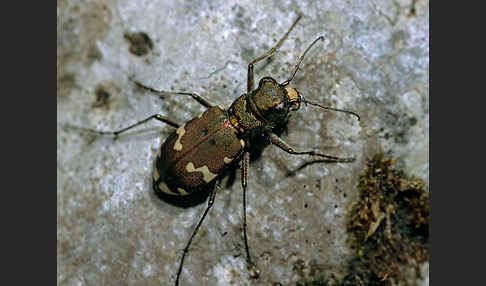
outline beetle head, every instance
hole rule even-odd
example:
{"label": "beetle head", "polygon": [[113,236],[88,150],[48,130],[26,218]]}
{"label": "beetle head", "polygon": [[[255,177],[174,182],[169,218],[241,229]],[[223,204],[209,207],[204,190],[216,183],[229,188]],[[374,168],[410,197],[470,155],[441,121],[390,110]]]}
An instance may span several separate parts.
{"label": "beetle head", "polygon": [[248,101],[250,110],[261,120],[272,125],[280,123],[286,120],[289,111],[295,111],[300,108],[301,102],[325,109],[344,112],[355,116],[360,119],[359,115],[351,111],[343,110],[321,105],[304,99],[300,93],[294,88],[287,87],[295,76],[306,54],[315,43],[320,40],[325,40],[321,35],[307,48],[299,59],[293,72],[289,79],[281,83],[270,77],[265,77],[260,80],[258,88],[249,95],[249,101]]}
{"label": "beetle head", "polygon": [[303,99],[299,92],[293,88],[286,87],[280,84],[274,79],[270,77],[265,77],[260,80],[258,88],[250,95],[250,102],[249,100],[250,107],[254,114],[262,120],[267,122],[278,123],[286,119],[288,112],[298,110]]}

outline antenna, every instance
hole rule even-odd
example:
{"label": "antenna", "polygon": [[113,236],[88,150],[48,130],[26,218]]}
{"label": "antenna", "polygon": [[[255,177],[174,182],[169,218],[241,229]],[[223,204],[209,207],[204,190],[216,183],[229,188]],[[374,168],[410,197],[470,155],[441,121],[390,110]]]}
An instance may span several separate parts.
{"label": "antenna", "polygon": [[300,65],[304,58],[306,54],[318,40],[324,40],[324,36],[320,36],[310,44],[310,46],[305,50],[303,54],[299,59],[297,63],[294,71],[291,77],[287,80],[280,84],[283,86],[287,86],[289,84],[296,74],[298,70]]}
{"label": "antenna", "polygon": [[344,112],[353,115],[357,117],[358,121],[360,121],[360,116],[356,113],[351,111],[339,109],[333,108],[327,106],[323,106],[319,104],[303,99],[303,101],[305,104],[309,104],[315,106],[325,109],[335,111]]}

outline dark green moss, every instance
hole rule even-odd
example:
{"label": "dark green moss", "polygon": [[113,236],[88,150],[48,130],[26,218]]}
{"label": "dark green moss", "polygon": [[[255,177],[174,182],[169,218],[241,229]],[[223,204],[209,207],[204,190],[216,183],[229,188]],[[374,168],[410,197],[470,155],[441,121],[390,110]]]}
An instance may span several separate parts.
{"label": "dark green moss", "polygon": [[351,239],[350,248],[356,252],[355,256],[349,263],[344,272],[344,278],[337,278],[324,266],[312,260],[308,265],[302,260],[297,260],[293,266],[293,272],[302,278],[295,285],[300,286],[335,285],[345,286],[366,285],[414,285],[420,276],[419,266],[424,262],[429,261],[429,194],[426,190],[425,183],[417,178],[408,178],[403,171],[392,168],[395,159],[385,157],[381,154],[377,154],[372,158],[368,159],[364,171],[359,177],[358,188],[359,196],[350,213],[347,229]]}
{"label": "dark green moss", "polygon": [[357,252],[357,256],[349,265],[348,274],[342,282],[342,285],[386,285],[407,284],[404,274],[405,270],[413,268],[418,277],[420,274],[418,264],[429,260],[429,214],[430,210],[428,193],[425,189],[425,183],[417,178],[407,178],[402,171],[393,169],[394,160],[390,158],[384,158],[381,153],[368,160],[365,170],[360,177],[358,188],[360,195],[359,201],[354,205],[348,226],[348,231],[353,239],[353,247]]}

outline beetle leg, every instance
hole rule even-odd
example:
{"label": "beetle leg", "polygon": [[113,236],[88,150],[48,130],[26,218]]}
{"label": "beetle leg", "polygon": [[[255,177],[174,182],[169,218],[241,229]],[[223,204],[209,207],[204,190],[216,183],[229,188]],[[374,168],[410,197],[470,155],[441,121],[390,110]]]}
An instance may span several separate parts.
{"label": "beetle leg", "polygon": [[216,189],[214,187],[211,191],[211,192],[209,197],[207,206],[201,218],[195,228],[192,234],[183,251],[183,252],[180,263],[176,278],[175,284],[176,286],[179,284],[179,280],[180,276],[183,266],[184,259],[186,255],[188,252],[190,246],[193,239],[197,233],[202,223],[209,211],[213,205],[215,198],[216,193]]}
{"label": "beetle leg", "polygon": [[138,86],[144,89],[146,89],[161,96],[171,94],[186,95],[190,96],[202,105],[207,108],[209,108],[213,106],[210,102],[201,96],[195,93],[177,92],[160,91],[144,85],[141,83],[137,81],[132,79],[135,83]]}
{"label": "beetle leg", "polygon": [[247,180],[247,176],[249,161],[249,156],[248,152],[244,152],[243,155],[241,169],[241,180],[243,191],[243,231],[245,247],[248,263],[251,264],[251,258],[249,252],[248,244],[247,239],[247,230],[246,209],[246,196]]}
{"label": "beetle leg", "polygon": [[253,90],[254,86],[254,77],[253,79],[254,74],[253,69],[254,71],[254,64],[272,55],[283,43],[288,36],[291,31],[300,19],[302,16],[302,14],[299,14],[296,19],[288,30],[275,46],[273,47],[263,55],[259,56],[250,62],[248,66],[247,87],[247,92],[249,93]]}
{"label": "beetle leg", "polygon": [[155,119],[163,122],[176,128],[177,128],[181,125],[171,120],[166,117],[159,114],[155,114],[151,116],[134,124],[117,131],[102,131],[86,128],[68,125],[68,127],[72,128],[86,131],[103,135],[112,135],[116,137],[117,136],[122,133],[139,125],[143,124],[152,119]]}
{"label": "beetle leg", "polygon": [[256,279],[259,275],[259,271],[256,266],[251,260],[251,257],[249,251],[247,235],[247,230],[246,207],[246,195],[247,181],[247,177],[249,161],[249,153],[245,151],[243,154],[241,169],[241,179],[243,191],[243,229],[245,248],[246,253],[247,257],[248,268],[250,271],[250,276]]}
{"label": "beetle leg", "polygon": [[284,151],[290,154],[297,155],[306,155],[317,156],[325,158],[333,162],[351,162],[355,161],[355,158],[341,158],[323,154],[313,151],[296,151],[276,135],[272,133],[267,133],[272,144],[275,145]]}

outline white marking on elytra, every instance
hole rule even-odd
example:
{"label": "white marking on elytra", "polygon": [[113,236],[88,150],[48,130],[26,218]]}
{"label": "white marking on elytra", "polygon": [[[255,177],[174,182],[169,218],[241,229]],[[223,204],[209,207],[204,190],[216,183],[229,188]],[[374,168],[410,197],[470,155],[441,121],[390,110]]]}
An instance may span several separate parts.
{"label": "white marking on elytra", "polygon": [[240,143],[243,149],[245,146],[245,141],[242,139],[240,139]]}
{"label": "white marking on elytra", "polygon": [[209,168],[205,165],[201,167],[197,168],[195,168],[194,164],[191,162],[189,162],[186,166],[186,171],[190,173],[195,172],[201,172],[203,175],[203,179],[205,182],[209,182],[214,179],[217,175],[209,171]]}
{"label": "white marking on elytra", "polygon": [[178,195],[180,194],[176,193],[171,190],[170,189],[165,182],[159,182],[159,189],[166,193],[174,195]]}
{"label": "white marking on elytra", "polygon": [[158,181],[160,177],[157,167],[155,165],[153,173],[153,179],[154,181]]}
{"label": "white marking on elytra", "polygon": [[182,195],[186,195],[189,193],[187,191],[181,188],[177,188],[177,189]]}
{"label": "white marking on elytra", "polygon": [[176,134],[178,134],[178,137],[174,145],[173,149],[177,151],[181,151],[183,147],[181,143],[181,139],[185,133],[185,124],[181,126],[176,130]]}
{"label": "white marking on elytra", "polygon": [[224,159],[224,163],[228,164],[232,162],[233,160],[233,159],[226,157],[224,157],[223,161]]}

